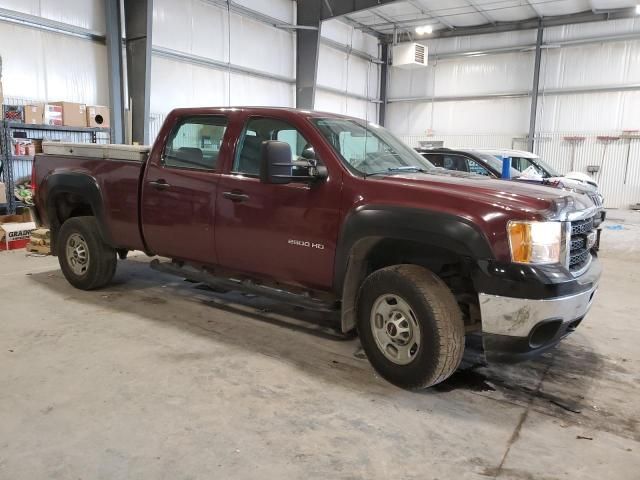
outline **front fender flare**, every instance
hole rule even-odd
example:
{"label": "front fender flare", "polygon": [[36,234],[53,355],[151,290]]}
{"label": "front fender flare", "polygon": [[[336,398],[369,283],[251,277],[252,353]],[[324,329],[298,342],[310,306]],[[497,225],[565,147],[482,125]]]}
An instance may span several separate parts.
{"label": "front fender flare", "polygon": [[492,259],[494,255],[487,239],[478,227],[466,218],[450,214],[420,209],[380,205],[357,207],[347,216],[340,234],[336,256],[336,268],[334,274],[334,291],[342,295],[342,314],[341,327],[343,332],[347,332],[356,327],[356,307],[359,288],[367,273],[367,256],[378,242],[387,239],[406,240],[448,250],[461,256],[477,260],[482,259]]}

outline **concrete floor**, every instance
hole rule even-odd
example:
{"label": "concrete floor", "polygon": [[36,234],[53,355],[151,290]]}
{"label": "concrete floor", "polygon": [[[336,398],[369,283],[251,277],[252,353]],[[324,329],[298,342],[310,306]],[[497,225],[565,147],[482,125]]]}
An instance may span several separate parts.
{"label": "concrete floor", "polygon": [[477,351],[468,349],[462,368],[443,386],[416,394],[397,389],[376,376],[361,353],[357,340],[342,340],[328,328],[332,319],[234,294],[217,295],[148,269],[143,256],[120,264],[114,285],[102,291],[84,292],[69,287],[57,267],[57,259],[27,256],[22,252],[0,253],[0,479],[247,479],[252,478],[363,479],[640,479],[640,324],[637,319],[640,306],[640,215],[610,212],[609,226],[620,224],[623,230],[604,230],[602,258],[606,270],[594,308],[576,333],[538,361],[508,367],[484,366]]}

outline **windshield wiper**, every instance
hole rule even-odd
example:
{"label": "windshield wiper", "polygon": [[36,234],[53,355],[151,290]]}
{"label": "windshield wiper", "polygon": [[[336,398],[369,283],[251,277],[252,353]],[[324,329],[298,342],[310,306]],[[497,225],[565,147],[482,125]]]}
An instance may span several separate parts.
{"label": "windshield wiper", "polygon": [[429,170],[420,167],[412,166],[405,166],[401,167],[395,167],[389,168],[384,171],[375,172],[371,173],[365,173],[364,177],[366,178],[370,176],[383,175],[394,173],[412,172],[421,173],[428,173]]}

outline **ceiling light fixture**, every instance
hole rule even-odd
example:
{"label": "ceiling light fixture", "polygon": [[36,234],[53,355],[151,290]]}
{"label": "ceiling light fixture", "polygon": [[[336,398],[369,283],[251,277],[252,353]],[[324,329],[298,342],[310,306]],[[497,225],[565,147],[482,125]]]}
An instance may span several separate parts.
{"label": "ceiling light fixture", "polygon": [[431,25],[426,25],[422,26],[416,27],[415,31],[418,35],[431,34],[433,33],[433,26]]}
{"label": "ceiling light fixture", "polygon": [[638,15],[640,15],[640,4],[637,4],[635,8],[635,13]]}

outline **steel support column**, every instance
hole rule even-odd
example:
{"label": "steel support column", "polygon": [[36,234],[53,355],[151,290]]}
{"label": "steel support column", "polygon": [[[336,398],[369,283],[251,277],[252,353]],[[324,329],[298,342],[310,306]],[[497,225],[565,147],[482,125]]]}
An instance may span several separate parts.
{"label": "steel support column", "polygon": [[538,105],[539,85],[543,37],[544,33],[544,29],[541,22],[540,22],[537,33],[537,39],[535,53],[534,69],[532,90],[531,93],[531,99],[530,122],[528,140],[528,150],[533,153],[534,150],[534,146],[536,127],[536,121]]}
{"label": "steel support column", "polygon": [[128,89],[132,114],[132,141],[142,144],[149,144],[150,93],[151,57],[152,47],[152,26],[153,0],[124,0],[125,21]]}
{"label": "steel support column", "polygon": [[386,126],[386,113],[388,101],[388,89],[387,85],[388,81],[389,49],[389,44],[385,43],[381,43],[381,54],[382,64],[380,70],[380,98],[381,102],[379,108],[378,123],[383,126]]}
{"label": "steel support column", "polygon": [[355,12],[380,6],[398,1],[399,0],[297,0],[297,15],[296,50],[296,108],[314,109],[315,100],[319,47],[321,39],[320,30],[322,21]]}
{"label": "steel support column", "polygon": [[111,143],[121,144],[124,143],[124,86],[122,52],[122,39],[121,16],[120,0],[105,0],[106,38],[107,54],[109,78],[109,87],[111,118],[111,128],[112,132]]}
{"label": "steel support column", "polygon": [[297,7],[297,26],[314,27],[316,29],[301,29],[296,31],[296,108],[313,109],[315,100],[319,48],[322,7],[321,2],[317,0],[298,0]]}

